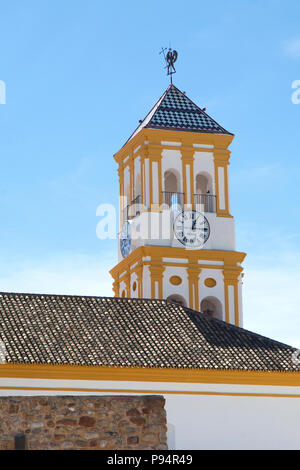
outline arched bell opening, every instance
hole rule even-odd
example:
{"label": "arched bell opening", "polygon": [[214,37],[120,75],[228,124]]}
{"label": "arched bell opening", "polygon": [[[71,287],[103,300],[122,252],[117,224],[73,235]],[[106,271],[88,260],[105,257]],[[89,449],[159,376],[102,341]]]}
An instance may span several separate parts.
{"label": "arched bell opening", "polygon": [[200,310],[201,312],[206,314],[213,318],[216,318],[223,321],[222,305],[220,301],[215,297],[206,297],[201,301]]}

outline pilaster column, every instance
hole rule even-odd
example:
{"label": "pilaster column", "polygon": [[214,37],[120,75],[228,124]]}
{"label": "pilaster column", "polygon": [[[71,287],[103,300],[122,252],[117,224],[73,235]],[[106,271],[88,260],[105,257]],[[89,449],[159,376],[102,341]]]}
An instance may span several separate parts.
{"label": "pilaster column", "polygon": [[183,184],[184,200],[184,204],[193,207],[194,205],[194,154],[195,152],[193,147],[189,146],[183,146],[181,149],[182,170]]}
{"label": "pilaster column", "polygon": [[130,200],[129,204],[131,205],[131,204],[135,197],[135,185],[134,166],[134,158],[132,157],[130,157],[129,165],[130,181]]}
{"label": "pilaster column", "polygon": [[159,209],[162,203],[162,169],[161,165],[162,153],[162,147],[160,143],[150,143],[147,147],[148,157],[149,155],[150,175],[150,205],[154,211]]}
{"label": "pilaster column", "polygon": [[122,164],[120,164],[118,169],[119,183],[119,188],[120,192],[119,193],[119,199],[120,223],[120,227],[122,226],[123,220],[124,199],[124,168]]}
{"label": "pilaster column", "polygon": [[119,289],[120,284],[118,279],[115,279],[113,283],[113,289],[114,295],[115,297],[119,297],[120,296]]}
{"label": "pilaster column", "polygon": [[129,270],[122,279],[123,280],[124,280],[126,288],[126,297],[129,298],[131,297],[131,295],[130,282],[131,278]]}
{"label": "pilaster column", "polygon": [[[234,315],[234,324],[239,327],[239,303],[238,284],[240,275],[242,271],[242,268],[238,266],[227,266],[225,265],[223,270],[224,280],[224,287],[225,309],[225,316],[226,322],[230,323]],[[232,312],[233,308],[235,310]]]}
{"label": "pilaster column", "polygon": [[230,155],[230,151],[226,149],[219,149],[215,148],[214,151],[214,158],[215,180],[216,202],[216,206],[217,216],[231,217],[230,213],[229,204],[229,196],[228,173],[228,168]]}
{"label": "pilaster column", "polygon": [[162,299],[163,297],[163,274],[165,269],[166,268],[162,266],[162,260],[157,258],[158,259],[153,259],[152,258],[151,263],[149,268],[151,277],[151,298],[155,299],[157,298]]}
{"label": "pilaster column", "polygon": [[142,149],[140,152],[140,162],[141,180],[141,203],[144,207],[145,203],[144,188],[145,184],[144,181],[145,177],[144,170],[144,155]]}
{"label": "pilaster column", "polygon": [[150,200],[151,196],[152,188],[150,184],[152,173],[150,174],[150,160],[148,150],[148,145],[144,144],[141,150],[141,160],[142,166],[143,184],[142,182],[143,190],[143,203],[147,211],[149,209],[151,203]]}
{"label": "pilaster column", "polygon": [[201,268],[195,262],[190,264],[190,265],[187,269],[188,276],[189,290],[189,308],[199,311],[199,277],[201,272]]}
{"label": "pilaster column", "polygon": [[138,297],[141,298],[143,297],[143,263],[142,265],[141,261],[135,269],[135,272],[137,277],[138,289]]}

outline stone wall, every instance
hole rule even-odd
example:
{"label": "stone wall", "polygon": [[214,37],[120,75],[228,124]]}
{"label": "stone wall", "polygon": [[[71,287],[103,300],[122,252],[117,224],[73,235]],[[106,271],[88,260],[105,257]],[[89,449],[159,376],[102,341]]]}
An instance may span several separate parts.
{"label": "stone wall", "polygon": [[9,449],[14,449],[14,436],[19,433],[24,433],[26,437],[26,449],[91,449],[114,449],[149,449],[160,450],[167,449],[166,429],[166,414],[164,409],[165,399],[159,396],[48,396],[40,396],[36,397],[0,397],[0,450]]}

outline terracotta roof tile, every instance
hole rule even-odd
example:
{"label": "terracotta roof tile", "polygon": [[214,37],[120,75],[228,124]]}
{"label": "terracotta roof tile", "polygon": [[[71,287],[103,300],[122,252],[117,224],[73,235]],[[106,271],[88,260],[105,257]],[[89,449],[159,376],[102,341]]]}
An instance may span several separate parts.
{"label": "terracotta roof tile", "polygon": [[177,305],[161,300],[154,300],[74,296],[4,293],[0,295],[0,339],[4,342],[7,352],[6,361],[14,363],[28,363],[155,367],[180,368],[291,371],[299,369],[292,363],[292,355],[294,348]]}

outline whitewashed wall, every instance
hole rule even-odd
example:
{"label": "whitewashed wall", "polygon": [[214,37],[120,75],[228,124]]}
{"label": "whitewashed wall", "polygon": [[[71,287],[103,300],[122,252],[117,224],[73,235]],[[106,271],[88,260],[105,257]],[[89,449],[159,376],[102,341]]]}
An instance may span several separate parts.
{"label": "whitewashed wall", "polygon": [[[73,395],[131,395],[138,393],[145,394],[144,390],[148,390],[148,394],[157,393],[165,396],[168,426],[170,430],[169,437],[169,448],[178,449],[300,449],[299,428],[300,406],[300,387],[211,384],[190,384],[154,382],[144,382],[69,380],[51,380],[0,378],[0,396]],[[38,388],[29,390],[22,390],[22,387]],[[283,397],[275,395],[288,395]]]}
{"label": "whitewashed wall", "polygon": [[176,449],[271,449],[300,449],[299,430],[300,406],[300,398],[229,396],[198,396],[168,395],[166,403],[168,422],[174,426],[171,438],[175,444]]}

